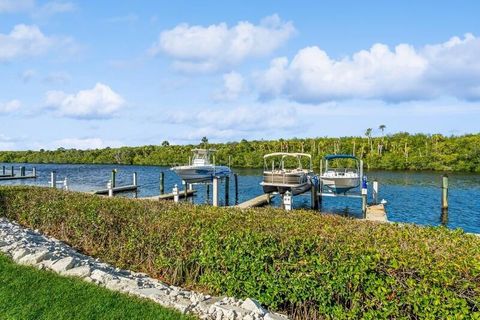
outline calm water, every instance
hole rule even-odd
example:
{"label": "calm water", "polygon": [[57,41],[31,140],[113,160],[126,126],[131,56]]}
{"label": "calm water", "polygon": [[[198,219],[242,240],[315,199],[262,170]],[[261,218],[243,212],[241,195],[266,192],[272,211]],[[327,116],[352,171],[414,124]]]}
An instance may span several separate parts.
{"label": "calm water", "polygon": [[[410,222],[429,225],[441,225],[440,195],[441,173],[435,172],[405,172],[371,171],[367,173],[370,182],[376,177],[380,184],[379,198],[388,200],[387,211],[389,220],[399,222]],[[46,186],[50,178],[50,171],[57,170],[57,181],[67,176],[71,190],[84,191],[89,191],[106,188],[106,184],[110,177],[112,168],[118,169],[117,178],[117,186],[131,184],[133,172],[137,172],[139,188],[137,196],[140,197],[159,195],[159,176],[161,171],[165,172],[165,191],[170,192],[174,184],[182,185],[180,179],[166,167],[150,166],[92,165],[27,164],[13,164],[17,168],[22,165],[26,167],[28,175],[34,165],[37,169],[38,179],[0,181],[0,185],[18,185],[22,184]],[[451,228],[461,228],[468,232],[480,233],[480,174],[455,173],[450,175],[449,204],[449,213],[446,225]],[[263,193],[260,184],[262,171],[258,169],[234,169],[239,175],[239,203]],[[346,214],[357,217],[361,215],[361,203],[359,199],[337,198],[324,198],[322,211],[340,214]],[[310,208],[310,195],[296,196],[293,202],[295,208]],[[197,195],[193,201],[197,203],[205,203],[206,195],[206,189],[204,185],[196,185]],[[235,199],[233,178],[230,184],[230,204],[234,204]],[[220,187],[221,202],[223,201],[224,185]],[[134,197],[136,193],[126,193],[121,196]],[[275,199],[273,205],[278,207],[280,199]],[[0,164],[0,168],[4,165],[10,168],[12,164]]]}

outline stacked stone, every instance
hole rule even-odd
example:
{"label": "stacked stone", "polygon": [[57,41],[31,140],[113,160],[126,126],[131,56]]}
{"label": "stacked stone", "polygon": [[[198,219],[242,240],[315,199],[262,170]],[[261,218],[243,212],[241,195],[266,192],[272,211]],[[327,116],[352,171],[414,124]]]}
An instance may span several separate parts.
{"label": "stacked stone", "polygon": [[40,269],[47,269],[65,276],[73,276],[105,287],[111,290],[127,293],[152,300],[166,307],[173,308],[185,314],[197,314],[201,319],[232,320],[240,319],[251,320],[283,320],[288,318],[284,315],[270,312],[261,306],[259,302],[252,299],[241,300],[229,297],[214,297],[200,293],[183,289],[175,286],[170,286],[160,281],[149,277],[145,274],[119,269],[88,256],[82,254],[58,240],[43,235],[38,232],[23,227],[5,218],[0,218],[0,251],[10,256],[16,263],[34,266]]}

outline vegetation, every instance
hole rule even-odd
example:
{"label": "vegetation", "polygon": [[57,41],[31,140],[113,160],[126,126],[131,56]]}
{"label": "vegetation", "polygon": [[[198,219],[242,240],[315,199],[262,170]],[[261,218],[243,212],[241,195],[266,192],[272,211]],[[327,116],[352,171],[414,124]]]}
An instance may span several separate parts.
{"label": "vegetation", "polygon": [[30,267],[17,265],[0,253],[0,319],[131,319],[191,319],[177,312],[164,308],[154,302],[110,291],[93,284],[87,283],[79,279],[62,277],[51,272],[40,270]]}
{"label": "vegetation", "polygon": [[306,211],[287,212],[271,208],[242,210],[166,202],[103,197],[44,188],[26,187],[1,187],[0,192],[0,213],[25,225],[61,239],[84,252],[121,267],[148,273],[169,283],[204,290],[211,293],[255,298],[274,310],[284,311],[297,318],[333,318],[337,319],[358,318],[453,318],[480,318],[480,238],[444,228],[422,227],[411,225],[380,224],[330,215],[320,215]]}
{"label": "vegetation", "polygon": [[[207,138],[203,137],[199,146],[214,148],[218,151],[216,157],[217,163],[227,164],[230,156],[231,165],[235,167],[263,167],[263,154],[277,151],[296,152],[304,152],[312,154],[315,167],[319,165],[320,160],[325,154],[338,153],[353,154],[363,159],[368,169],[411,170],[438,170],[480,172],[480,134],[447,137],[437,134],[433,135],[400,133],[383,136],[385,125],[380,125],[379,129],[382,133],[382,137],[372,137],[372,128],[367,129],[364,137],[320,138],[297,139],[268,141],[246,141],[217,144],[210,144]],[[6,151],[0,152],[0,162],[57,163],[84,163],[158,165],[171,165],[177,163],[187,163],[190,155],[190,150],[196,146],[191,145],[175,146],[170,145],[168,141],[163,141],[161,146],[152,146],[110,148],[91,150],[64,149],[60,148],[55,151]]]}

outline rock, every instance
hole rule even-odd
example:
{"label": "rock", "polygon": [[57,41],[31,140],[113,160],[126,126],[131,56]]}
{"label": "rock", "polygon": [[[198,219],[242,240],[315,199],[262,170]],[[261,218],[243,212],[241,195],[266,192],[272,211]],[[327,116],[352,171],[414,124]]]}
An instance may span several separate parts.
{"label": "rock", "polygon": [[12,255],[12,259],[16,262],[19,262],[20,259],[29,254],[30,254],[30,250],[24,248],[20,248],[16,250],[15,250]]}
{"label": "rock", "polygon": [[288,319],[288,317],[283,315],[272,313],[266,313],[263,319],[266,320],[284,320]]}
{"label": "rock", "polygon": [[254,317],[252,315],[248,314],[244,316],[243,319],[244,320],[254,320]]}
{"label": "rock", "polygon": [[50,267],[52,270],[58,273],[66,271],[74,267],[75,263],[75,259],[71,257],[65,257],[53,263]]}
{"label": "rock", "polygon": [[89,278],[95,282],[100,283],[98,284],[103,284],[114,279],[114,277],[106,272],[103,271],[98,269],[96,269],[92,271],[90,276]]}
{"label": "rock", "polygon": [[64,272],[63,273],[64,275],[78,277],[82,278],[89,277],[91,273],[91,267],[88,265],[85,265],[77,267],[71,269]]}
{"label": "rock", "polygon": [[166,294],[165,290],[160,289],[156,288],[136,288],[136,289],[131,292],[133,292],[138,295],[142,297],[149,297],[162,296],[166,296]]}
{"label": "rock", "polygon": [[173,301],[172,306],[176,309],[180,311],[181,313],[185,314],[193,307],[189,299],[179,298],[174,302]]}
{"label": "rock", "polygon": [[0,240],[0,248],[8,245],[8,243],[4,241]]}
{"label": "rock", "polygon": [[241,304],[241,308],[248,310],[257,314],[262,315],[266,314],[267,312],[261,305],[259,302],[253,299],[249,298],[248,298]]}
{"label": "rock", "polygon": [[49,251],[48,250],[45,250],[30,254],[24,256],[18,260],[18,263],[26,265],[35,265],[45,260],[49,259],[51,255]]}

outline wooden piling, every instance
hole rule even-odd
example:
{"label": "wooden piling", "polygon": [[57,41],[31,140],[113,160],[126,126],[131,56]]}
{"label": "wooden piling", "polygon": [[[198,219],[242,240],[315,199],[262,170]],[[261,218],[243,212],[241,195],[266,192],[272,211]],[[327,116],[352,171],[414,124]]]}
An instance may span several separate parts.
{"label": "wooden piling", "polygon": [[36,167],[33,167],[32,171],[32,175],[36,178],[37,176]]}
{"label": "wooden piling", "polygon": [[218,182],[219,178],[218,177],[214,177],[213,179],[212,190],[212,204],[214,207],[218,207]]}
{"label": "wooden piling", "polygon": [[186,181],[182,181],[182,183],[184,186],[184,195],[185,201],[188,201],[188,185]]}
{"label": "wooden piling", "polygon": [[160,174],[160,193],[161,195],[164,194],[164,174],[163,170]]}
{"label": "wooden piling", "polygon": [[447,209],[448,211],[448,175],[446,174],[444,174],[442,178],[442,196],[441,200],[442,209]]}
{"label": "wooden piling", "polygon": [[51,174],[50,185],[52,188],[56,188],[56,171],[52,171]]}
{"label": "wooden piling", "polygon": [[133,186],[137,186],[137,172],[133,172],[132,183]]}
{"label": "wooden piling", "polygon": [[108,193],[108,197],[113,197],[113,189],[112,180],[109,180],[107,184]]}
{"label": "wooden piling", "polygon": [[11,176],[13,177],[15,175],[14,172],[14,166],[11,166]]}
{"label": "wooden piling", "polygon": [[209,204],[210,190],[210,184],[206,183],[206,192],[205,203],[208,204]]}
{"label": "wooden piling", "polygon": [[174,201],[176,204],[179,200],[179,190],[177,186],[177,184],[175,184],[173,190],[172,188],[172,192],[174,196]]}
{"label": "wooden piling", "polygon": [[5,166],[2,166],[2,175],[6,175],[6,173]]}
{"label": "wooden piling", "polygon": [[238,189],[238,174],[236,173],[234,173],[234,177],[235,193],[235,204],[238,205],[239,201],[239,199],[238,194],[239,196]]}
{"label": "wooden piling", "polygon": [[230,180],[229,176],[226,176],[225,179],[225,206],[229,206],[229,178]]}
{"label": "wooden piling", "polygon": [[290,191],[288,191],[284,193],[282,197],[283,208],[287,211],[291,211],[292,209],[292,195]]}
{"label": "wooden piling", "polygon": [[318,187],[317,183],[315,183],[312,185],[311,192],[311,209],[316,210],[318,210]]}
{"label": "wooden piling", "polygon": [[115,188],[116,184],[116,174],[117,170],[115,169],[113,169],[111,175],[111,180],[112,188]]}
{"label": "wooden piling", "polygon": [[21,177],[25,176],[25,168],[26,167],[22,166],[20,168],[20,175]]}

